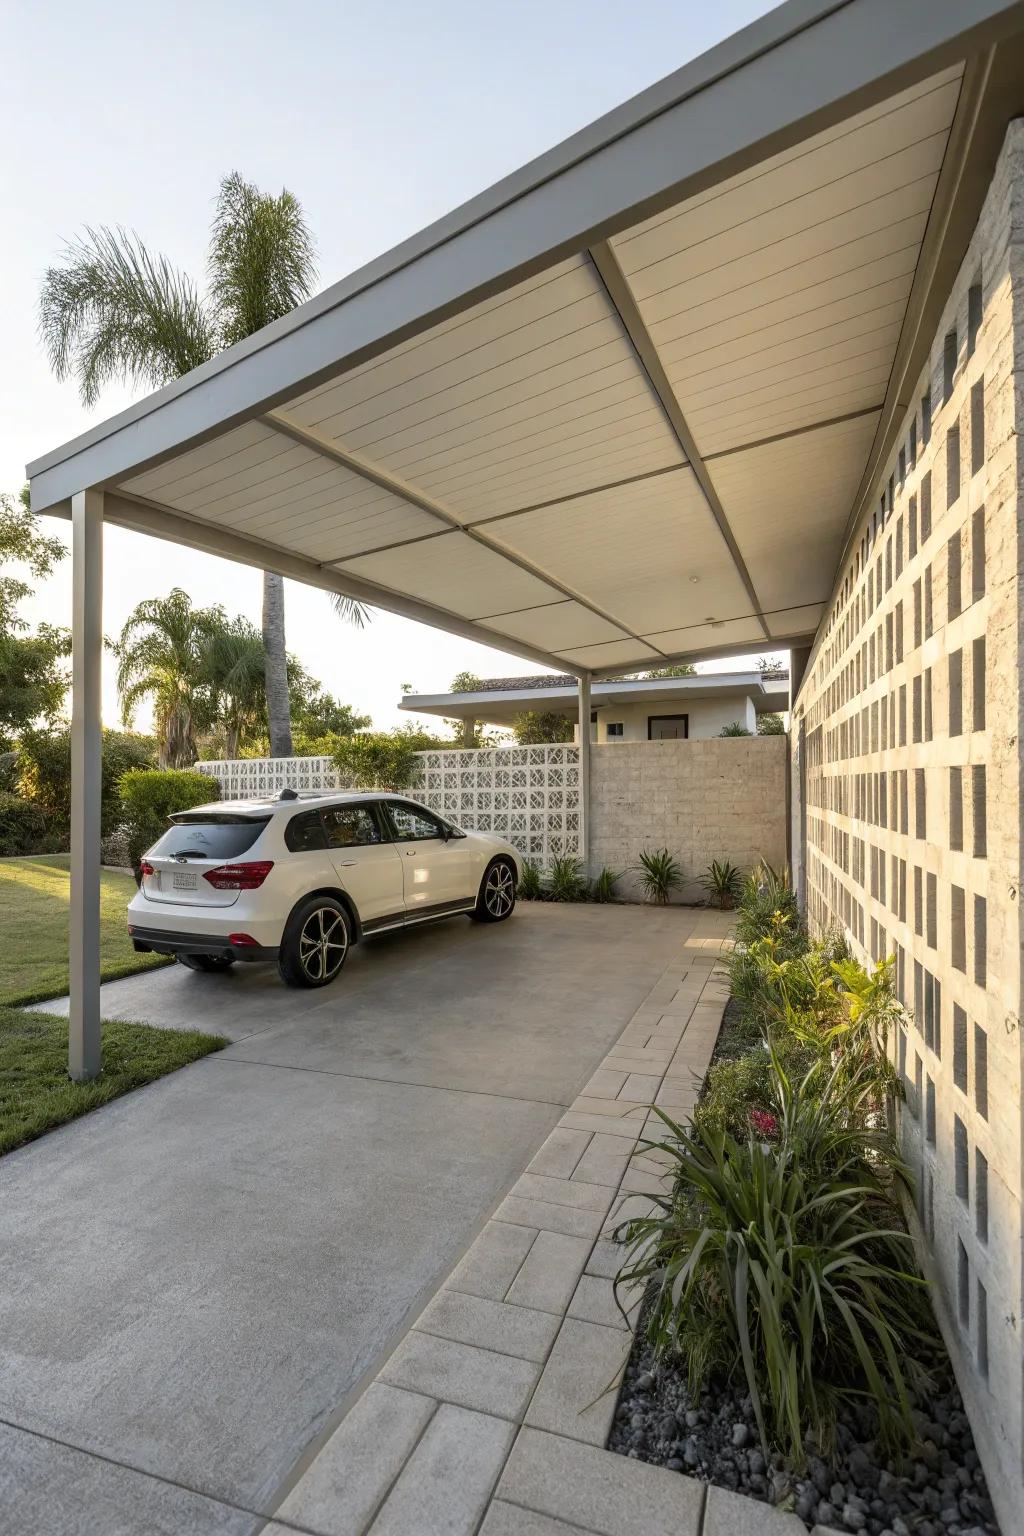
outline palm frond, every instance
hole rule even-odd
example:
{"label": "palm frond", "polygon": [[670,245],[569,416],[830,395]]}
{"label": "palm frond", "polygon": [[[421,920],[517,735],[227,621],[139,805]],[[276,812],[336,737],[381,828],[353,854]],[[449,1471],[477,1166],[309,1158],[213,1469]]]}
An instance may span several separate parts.
{"label": "palm frond", "polygon": [[121,228],[87,227],[83,235],[66,245],[58,264],[46,269],[40,303],[39,332],[49,360],[57,378],[76,378],[83,403],[94,405],[104,385],[120,379],[135,385],[161,385],[208,360],[217,351],[212,327],[191,279],[162,256],[153,256],[138,236]]}
{"label": "palm frond", "polygon": [[276,197],[262,192],[234,171],[221,182],[215,209],[208,262],[211,297],[217,309],[221,346],[229,346],[287,314],[310,295],[316,277],[315,246],[300,203],[286,188]]}
{"label": "palm frond", "polygon": [[335,612],[338,617],[357,628],[362,629],[371,621],[371,615],[366,606],[354,599],[342,594],[334,593],[331,597],[331,602]]}

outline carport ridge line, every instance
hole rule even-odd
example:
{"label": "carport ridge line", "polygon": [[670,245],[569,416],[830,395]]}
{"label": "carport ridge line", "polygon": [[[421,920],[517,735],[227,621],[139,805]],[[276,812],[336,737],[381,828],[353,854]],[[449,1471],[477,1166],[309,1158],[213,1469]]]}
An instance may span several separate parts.
{"label": "carport ridge line", "polygon": [[[478,1531],[489,1509],[496,1498],[496,1494],[509,1459],[518,1443],[523,1430],[527,1426],[525,1422],[531,1405],[544,1377],[552,1353],[569,1316],[569,1310],[581,1280],[587,1271],[599,1242],[606,1241],[610,1222],[628,1200],[641,1201],[645,1198],[624,1188],[625,1181],[628,1177],[639,1142],[647,1138],[651,1125],[652,1108],[650,1107],[643,1125],[637,1128],[635,1135],[621,1138],[632,1142],[632,1149],[618,1183],[614,1186],[607,1186],[611,1191],[611,1198],[600,1228],[596,1235],[591,1239],[587,1254],[564,1308],[560,1313],[546,1314],[562,1317],[562,1326],[558,1330],[542,1361],[538,1363],[538,1372],[521,1420],[517,1421],[517,1432],[496,1476],[485,1506],[473,1527],[474,1532]],[[659,1079],[659,1091],[683,1046],[683,1038],[687,1032],[687,1026],[698,1006],[703,1004],[705,1020],[717,1013],[719,1025],[728,996],[717,987],[718,995],[710,995],[705,1001],[704,992],[710,982],[720,980],[721,973],[718,967],[722,951],[728,943],[728,933],[698,936],[692,929],[691,933],[685,942],[686,946],[695,941],[700,944],[703,976],[694,998],[693,1004],[686,1019],[681,1021],[681,1026],[678,1031],[679,1039],[671,1049],[670,1058],[660,1069],[648,1074]],[[368,1379],[369,1374],[345,1397],[349,1406],[332,1416],[335,1428],[330,1433],[326,1432],[316,1438],[320,1449],[325,1446],[350,1409],[373,1381],[381,1377],[395,1351],[410,1331],[416,1331],[416,1326],[429,1303],[425,1301],[416,1314],[415,1319],[396,1341],[386,1360],[378,1365],[373,1377]],[[279,1492],[274,1509],[278,1509],[301,1482],[303,1477],[315,1461],[318,1453],[311,1448],[301,1457],[293,1472]],[[700,1030],[695,1031],[695,1038],[687,1044],[689,1049],[694,1049],[699,1053],[703,1066],[699,1073],[692,1063],[690,1068],[696,1076],[702,1077],[706,1069],[718,1030],[716,1029],[713,1036],[704,1038],[705,1032]],[[410,1451],[403,1459],[401,1467],[394,1481],[389,1485],[388,1492],[378,1505],[368,1525],[364,1525],[359,1536],[372,1536],[372,1527],[391,1490],[410,1465],[412,1454]],[[513,1286],[534,1247],[540,1230],[524,1226],[521,1230],[534,1231],[534,1237],[529,1249],[519,1264],[515,1275],[505,1288],[502,1299],[504,1305],[517,1305],[507,1300]],[[488,1222],[498,1220],[496,1211],[481,1223],[476,1235],[466,1246],[460,1258],[450,1272],[450,1276],[479,1239]],[[574,1111],[569,1106],[560,1120],[529,1162],[533,1163],[552,1134],[559,1129]],[[433,1293],[429,1300],[447,1290],[460,1294],[455,1287],[442,1283]],[[573,1168],[573,1173],[598,1132],[592,1131],[586,1146],[582,1150]],[[497,1355],[504,1353],[484,1346],[467,1346],[478,1350],[483,1357],[488,1353]],[[678,976],[683,968],[676,961],[673,966],[666,967],[663,977],[671,972]],[[518,1185],[514,1184],[503,1196],[496,1210],[514,1191]],[[426,1397],[431,1395],[421,1390],[405,1388],[401,1390],[416,1390],[418,1395]],[[701,917],[711,918],[711,914],[701,913],[695,924],[695,929]],[[502,1221],[502,1225],[516,1226],[520,1223]],[[515,1504],[520,1507],[515,1500],[501,1500],[499,1495],[499,1501]],[[444,1398],[439,1395],[437,1399],[431,1398],[432,1401],[443,1402]],[[701,1502],[701,1519],[703,1522],[704,1501]],[[568,1436],[573,1445],[582,1443]],[[647,999],[640,1007],[651,1006]],[[693,970],[692,964],[687,964],[686,971]],[[279,1518],[276,1514],[266,1518],[271,1519]],[[614,1051],[618,1041],[609,1049]],[[602,1279],[607,1277],[598,1275],[594,1278]],[[713,955],[709,952],[713,946],[715,951]],[[573,1102],[578,1104],[581,1095]],[[504,1416],[491,1414],[492,1418]],[[594,1070],[601,1070],[602,1063]],[[625,1028],[631,1028],[633,1020]],[[587,1527],[575,1527],[583,1531]],[[466,1536],[471,1536],[467,1527]],[[546,1310],[541,1307],[533,1310]],[[431,1335],[438,1338],[443,1335]],[[529,1171],[529,1165],[524,1172]],[[572,1172],[567,1177],[571,1179]],[[570,1519],[569,1524],[575,1524]],[[558,1436],[563,1439],[568,1437]]]}

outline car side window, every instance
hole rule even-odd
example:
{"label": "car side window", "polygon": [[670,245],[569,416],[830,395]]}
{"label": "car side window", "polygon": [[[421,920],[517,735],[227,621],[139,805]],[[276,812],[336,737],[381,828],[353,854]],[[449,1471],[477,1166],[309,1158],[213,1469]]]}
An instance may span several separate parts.
{"label": "car side window", "polygon": [[381,833],[375,817],[370,809],[364,806],[336,806],[324,810],[322,814],[327,835],[328,846],[333,849],[365,846],[381,842]]}
{"label": "car side window", "polygon": [[441,822],[430,814],[408,804],[397,802],[388,802],[388,811],[395,827],[396,841],[407,841],[441,840],[443,834]]}
{"label": "car side window", "polygon": [[327,845],[326,837],[319,810],[308,810],[292,817],[286,826],[284,839],[286,847],[293,852],[300,852],[326,849]]}

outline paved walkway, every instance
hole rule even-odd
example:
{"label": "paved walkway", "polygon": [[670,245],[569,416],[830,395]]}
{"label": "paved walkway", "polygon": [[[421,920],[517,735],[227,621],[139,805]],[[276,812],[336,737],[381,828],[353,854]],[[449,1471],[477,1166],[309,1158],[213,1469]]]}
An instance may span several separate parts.
{"label": "paved walkway", "polygon": [[[664,1132],[652,1103],[681,1118],[690,1112],[717,1036],[729,988],[716,962],[728,941],[729,919],[701,911],[664,968],[652,969],[651,984],[617,1039],[461,1261],[321,1450],[300,1472],[275,1511],[274,1536],[301,1531],[323,1536],[666,1536],[794,1536],[805,1527],[795,1518],[721,1489],[604,1450],[615,1406],[617,1378],[631,1347],[632,1329],[617,1308],[612,1286],[623,1252],[607,1235],[624,1219],[651,1209],[651,1196],[666,1189],[665,1156],[637,1150],[638,1139]],[[623,1298],[634,1321],[641,1297]]]}
{"label": "paved walkway", "polygon": [[[436,1333],[404,1333],[480,1231],[535,1248],[518,1254],[530,1355],[547,1350],[551,1327],[542,1304],[546,1258],[556,1287],[566,1285],[557,1255],[573,1237],[580,1263],[604,1214],[587,1207],[560,1219],[522,1185],[493,1225],[485,1224],[695,928],[717,919],[676,909],[523,906],[510,924],[491,930],[460,921],[360,946],[337,986],[320,993],[287,992],[261,967],[212,978],[174,968],[106,986],[105,1014],[218,1029],[234,1041],[228,1049],[64,1128],[0,1161],[0,1529],[8,1536],[172,1536],[211,1532],[252,1536],[289,1495],[301,1459],[325,1439],[389,1355],[393,1371],[421,1372]],[[526,1377],[542,1364],[512,1356],[511,1381],[499,1412],[469,1410],[466,1426],[505,1443],[523,1411]],[[605,1188],[597,1166],[609,1136],[603,1124],[577,1182]],[[390,1388],[416,1405],[440,1401],[407,1384]],[[594,1132],[576,1109],[566,1129]]]}

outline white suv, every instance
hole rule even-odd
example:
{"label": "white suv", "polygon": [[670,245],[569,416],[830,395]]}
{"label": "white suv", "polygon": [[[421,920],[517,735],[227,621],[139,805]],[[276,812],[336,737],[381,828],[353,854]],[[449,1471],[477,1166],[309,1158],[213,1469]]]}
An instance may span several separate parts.
{"label": "white suv", "polygon": [[428,809],[399,794],[353,792],[303,797],[285,789],[275,801],[215,802],[171,816],[169,828],[141,861],[141,886],[128,906],[128,926],[136,951],[170,954],[194,970],[221,971],[241,960],[276,960],[283,981],[292,986],[319,988],[334,979],[343,966],[349,947],[364,935],[462,913],[480,922],[501,922],[513,912],[521,868],[520,854],[500,838],[462,831]]}

